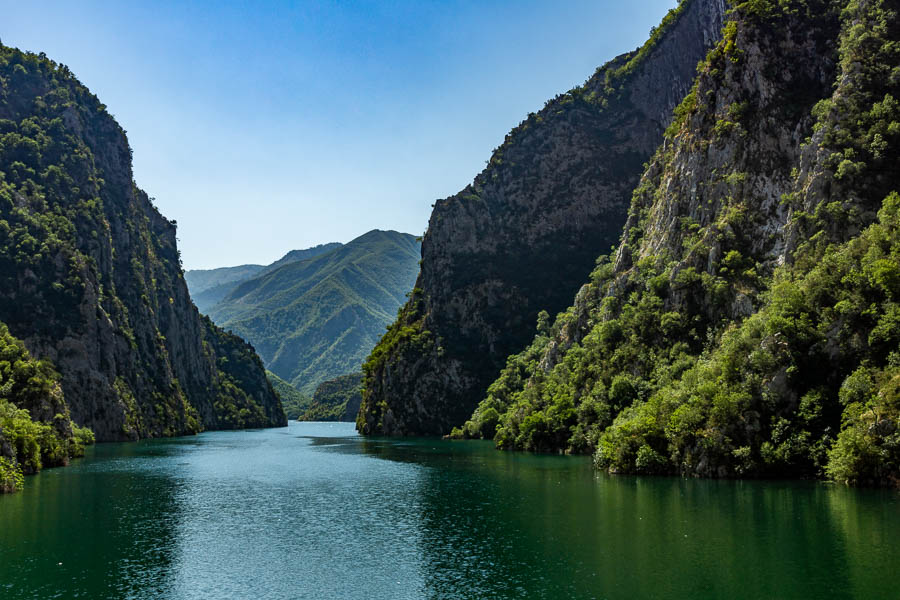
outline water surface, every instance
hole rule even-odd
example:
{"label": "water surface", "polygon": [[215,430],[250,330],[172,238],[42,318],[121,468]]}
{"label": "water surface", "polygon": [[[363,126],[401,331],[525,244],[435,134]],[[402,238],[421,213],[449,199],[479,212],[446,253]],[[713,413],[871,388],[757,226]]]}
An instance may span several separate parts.
{"label": "water surface", "polygon": [[27,479],[24,493],[0,497],[0,598],[253,598],[266,599],[643,598],[896,598],[900,565],[900,496],[894,491],[855,490],[820,483],[704,481],[673,478],[610,477],[593,472],[586,458],[500,453],[488,443],[427,440],[373,440],[357,437],[351,424],[291,423],[289,428],[242,432],[212,432],[193,437],[96,446],[70,468],[49,470]]}

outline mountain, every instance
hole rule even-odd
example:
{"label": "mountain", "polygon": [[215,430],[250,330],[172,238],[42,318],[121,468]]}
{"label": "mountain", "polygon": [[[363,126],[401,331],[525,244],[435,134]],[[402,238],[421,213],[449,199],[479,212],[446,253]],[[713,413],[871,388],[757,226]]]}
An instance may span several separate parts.
{"label": "mountain", "polygon": [[298,250],[291,250],[281,258],[261,269],[259,274],[266,274],[274,271],[284,265],[291,263],[309,259],[332,251],[343,246],[338,242],[330,242],[332,243],[321,244],[310,248]]}
{"label": "mountain", "polygon": [[618,241],[633,192],[646,163],[663,140],[663,132],[672,120],[672,111],[689,91],[699,62],[719,37],[726,7],[723,0],[687,0],[671,11],[642,48],[620,56],[599,69],[585,84],[547,102],[541,111],[529,115],[495,150],[486,168],[458,195],[436,202],[423,243],[421,270],[413,294],[365,364],[364,398],[358,424],[362,433],[397,435],[445,434],[468,418],[511,354],[521,351],[532,340],[535,320],[542,309],[554,314],[567,306],[594,266],[595,259]]}
{"label": "mountain", "polygon": [[900,477],[900,181],[900,2],[807,1],[737,3],[723,32],[723,39],[701,64],[698,77],[636,189],[620,243],[610,256],[601,257],[590,279],[552,326],[545,314],[532,345],[511,358],[470,419],[453,435],[493,438],[500,448],[593,453],[597,467],[618,473],[657,473],[712,477],[826,477],[850,484],[897,485]]}
{"label": "mountain", "polygon": [[358,413],[362,398],[361,392],[362,386],[362,373],[356,373],[338,377],[332,380],[321,383],[317,388],[310,403],[299,416],[297,420],[306,421],[333,421],[354,422]]}
{"label": "mountain", "polygon": [[232,291],[237,284],[256,275],[264,269],[263,265],[248,264],[234,267],[226,267],[208,270],[190,270],[185,272],[184,276],[192,299],[200,312],[204,313],[212,306],[220,301]]}
{"label": "mountain", "polygon": [[[244,341],[217,328],[194,309],[184,281],[176,241],[176,224],[160,215],[145,192],[134,184],[130,149],[126,135],[100,102],[65,67],[42,56],[0,46],[0,319],[8,328],[10,350],[21,341],[28,358],[19,360],[25,374],[30,360],[42,365],[37,392],[46,400],[20,402],[14,390],[21,384],[13,371],[3,372],[0,393],[7,403],[28,411],[37,428],[49,424],[67,442],[77,437],[68,422],[92,429],[98,440],[117,440],[191,433],[206,429],[285,425],[283,410],[267,379],[259,358]],[[20,451],[11,452],[5,425],[0,425],[0,456],[20,470]],[[36,435],[42,455],[57,464],[61,451],[49,437]]]}
{"label": "mountain", "polygon": [[263,265],[248,264],[232,267],[225,267],[207,270],[189,270],[184,273],[184,277],[192,297],[198,294],[219,286],[242,281],[252,277],[264,269]]}
{"label": "mountain", "polygon": [[420,255],[420,244],[412,234],[375,230],[313,258],[288,263],[241,283],[224,299],[207,312],[215,322],[252,343],[270,370],[306,394],[311,394],[319,383],[357,370],[391,321],[413,285]]}
{"label": "mountain", "polygon": [[208,270],[190,270],[185,273],[185,277],[191,296],[200,312],[205,314],[208,310],[228,296],[240,283],[256,276],[270,272],[285,264],[307,259],[330,251],[342,245],[336,243],[321,244],[311,248],[300,250],[292,250],[278,260],[266,266],[251,264],[232,267],[226,267]]}

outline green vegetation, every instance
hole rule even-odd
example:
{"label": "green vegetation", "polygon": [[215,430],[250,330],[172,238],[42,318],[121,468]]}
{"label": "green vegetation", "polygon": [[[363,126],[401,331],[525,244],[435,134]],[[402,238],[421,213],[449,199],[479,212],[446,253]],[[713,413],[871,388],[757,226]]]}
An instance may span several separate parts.
{"label": "green vegetation", "polygon": [[208,312],[213,320],[252,343],[270,370],[305,394],[311,394],[321,382],[358,369],[414,283],[420,255],[419,244],[412,235],[388,231],[372,231],[350,242],[304,260],[289,261],[254,278],[242,282],[222,301]]}
{"label": "green vegetation", "polygon": [[[124,132],[94,95],[66,67],[40,55],[0,46],[0,318],[14,335],[53,358],[71,415],[92,428],[99,439],[110,440],[193,433],[208,427],[260,426],[285,422],[256,355],[237,338],[200,322],[186,292],[176,240],[176,224],[164,218],[132,179],[131,150]],[[36,422],[53,424],[56,412],[25,407]],[[61,461],[45,437],[45,465]],[[59,430],[65,440],[71,433]]]}
{"label": "green vegetation", "polygon": [[362,373],[355,373],[346,375],[324,382],[318,386],[310,404],[297,419],[303,421],[334,421],[355,422],[362,399]]}
{"label": "green vegetation", "polygon": [[542,109],[527,116],[493,152],[484,170],[460,193],[436,202],[425,238],[419,293],[402,312],[367,361],[360,431],[372,434],[446,434],[468,417],[505,365],[508,356],[521,352],[533,338],[530,326],[542,309],[554,314],[565,308],[591,271],[596,257],[618,241],[628,210],[630,196],[666,126],[659,117],[672,111],[675,96],[693,81],[697,62],[703,57],[717,32],[712,29],[721,17],[718,4],[685,0],[668,14],[640,49],[621,55],[599,68],[584,84],[548,100]]}
{"label": "green vegetation", "polygon": [[21,341],[10,335],[6,326],[0,322],[0,493],[20,490],[24,483],[23,475],[36,473],[43,468],[67,465],[71,458],[83,456],[85,445],[95,443],[92,431],[77,426],[71,420],[58,383],[58,376],[47,361],[33,360]]}
{"label": "green vegetation", "polygon": [[[635,194],[622,242],[614,261],[601,257],[588,285],[549,329],[543,314],[531,347],[512,357],[469,420],[453,432],[455,437],[493,438],[499,448],[594,454],[597,467],[617,472],[725,477],[758,476],[823,477],[857,485],[897,485],[900,480],[900,214],[896,165],[900,163],[900,98],[898,12],[892,3],[750,2],[738,5],[721,44],[708,55],[696,85],[677,111],[665,146],[659,150]],[[780,54],[770,56],[771,110],[763,125],[747,115],[764,115],[759,98],[743,88],[742,40],[754,40],[764,50],[792,31],[801,31],[819,47],[810,55],[793,54],[792,79],[778,79]],[[794,130],[796,121],[812,135],[805,142],[821,162],[803,170],[776,155],[741,150],[756,135],[764,148],[771,131]],[[781,202],[791,210],[789,219],[760,209],[753,183],[762,177],[788,189]],[[822,61],[829,64],[828,41],[840,37],[836,92],[816,82]],[[691,165],[692,178],[678,180],[689,155],[731,157],[704,172],[703,158]],[[660,214],[675,214],[675,229],[660,221]],[[807,85],[796,84],[806,69],[814,74]]]}
{"label": "green vegetation", "polygon": [[184,277],[196,306],[201,313],[206,313],[214,306],[226,298],[240,284],[250,279],[269,273],[286,264],[306,260],[335,249],[342,245],[338,243],[329,243],[302,250],[292,250],[278,260],[267,266],[259,265],[244,265],[233,267],[226,267],[208,270],[191,270],[185,272]]}
{"label": "green vegetation", "polygon": [[302,415],[312,402],[312,398],[302,393],[290,384],[268,370],[267,375],[274,389],[281,399],[282,405],[287,419],[292,420],[296,420]]}
{"label": "green vegetation", "polygon": [[639,50],[629,57],[627,62],[611,73],[610,79],[617,78],[621,78],[631,73],[644,61],[645,61],[652,50],[657,47],[660,41],[676,22],[678,18],[684,11],[691,0],[679,0],[678,5],[674,8],[670,9],[664,17],[659,25],[651,28],[648,40],[643,44]]}
{"label": "green vegetation", "polygon": [[718,343],[677,380],[623,411],[600,439],[596,459],[599,466],[615,471],[666,472],[720,476],[776,475],[800,477],[829,475],[838,481],[861,484],[900,483],[900,394],[900,229],[900,196],[892,193],[879,213],[879,220],[847,244],[830,245],[818,265],[801,277],[784,268],[776,272],[763,309],[737,326],[728,327]]}

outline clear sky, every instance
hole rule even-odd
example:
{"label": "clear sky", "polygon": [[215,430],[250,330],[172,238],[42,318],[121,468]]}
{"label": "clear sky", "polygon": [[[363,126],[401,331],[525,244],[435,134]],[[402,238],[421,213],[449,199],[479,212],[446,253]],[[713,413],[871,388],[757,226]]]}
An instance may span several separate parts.
{"label": "clear sky", "polygon": [[584,82],[604,61],[640,45],[676,0],[586,0],[304,1],[46,0],[29,2],[0,0],[0,40],[7,45],[38,52],[67,65],[106,105],[128,133],[134,153],[135,177],[167,218],[178,220],[182,258],[187,269],[271,262],[290,250],[332,241],[347,241],[375,227],[423,234],[433,201],[456,193],[471,181],[509,130],[548,99]]}

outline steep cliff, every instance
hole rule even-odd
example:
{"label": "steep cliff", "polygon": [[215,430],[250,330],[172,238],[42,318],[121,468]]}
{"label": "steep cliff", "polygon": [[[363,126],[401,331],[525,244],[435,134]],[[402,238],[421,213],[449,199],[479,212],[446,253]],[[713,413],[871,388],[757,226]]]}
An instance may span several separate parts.
{"label": "steep cliff", "polygon": [[678,473],[704,476],[824,476],[855,483],[888,483],[900,480],[900,321],[896,302],[900,295],[900,176],[900,24],[897,1],[739,2],[720,42],[703,63],[695,87],[676,111],[676,118],[637,187],[620,245],[612,258],[601,257],[591,279],[551,328],[544,322],[528,350],[512,358],[466,425],[455,432],[458,436],[493,437],[500,447],[551,451],[594,452],[598,466],[615,472]]}
{"label": "steep cliff", "polygon": [[593,267],[594,259],[617,241],[627,213],[630,197],[646,162],[651,157],[671,119],[672,110],[690,89],[698,63],[719,37],[725,13],[724,0],[685,0],[655,29],[646,45],[603,66],[582,86],[548,101],[541,111],[529,115],[494,152],[485,170],[461,193],[436,203],[423,243],[421,268],[415,291],[365,365],[364,398],[357,425],[361,432],[393,435],[446,433],[469,416],[509,354],[520,351],[533,335],[532,325],[540,309],[555,313],[565,307]]}
{"label": "steep cliff", "polygon": [[204,429],[283,425],[286,419],[253,348],[199,316],[188,295],[176,246],[176,224],[163,218],[132,179],[131,152],[124,132],[103,106],[66,68],[40,56],[0,46],[0,318],[36,358],[50,361],[59,372],[59,382],[73,421],[93,430],[100,441],[192,433]]}

